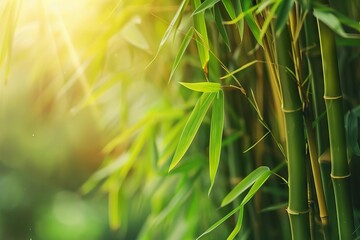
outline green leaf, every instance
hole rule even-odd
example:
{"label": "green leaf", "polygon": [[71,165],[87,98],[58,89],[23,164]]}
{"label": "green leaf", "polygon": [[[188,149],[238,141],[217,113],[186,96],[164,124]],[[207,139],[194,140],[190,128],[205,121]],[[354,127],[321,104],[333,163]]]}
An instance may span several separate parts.
{"label": "green leaf", "polygon": [[260,34],[260,38],[261,40],[267,31],[274,17],[279,6],[282,1],[277,1],[272,7],[269,12],[269,13],[266,18],[263,24]]}
{"label": "green leaf", "polygon": [[185,157],[182,163],[178,165],[175,169],[172,170],[170,174],[187,173],[192,170],[197,170],[205,167],[206,160],[207,160],[204,155],[199,153],[200,154],[195,154],[188,157],[190,158],[187,158]]}
{"label": "green leaf", "polygon": [[253,60],[255,61],[252,61],[248,63],[245,64],[239,68],[229,73],[224,76],[223,76],[219,79],[225,79],[232,76],[237,73],[244,70],[249,67],[257,63],[262,62],[258,60]]}
{"label": "green leaf", "polygon": [[360,106],[359,106],[350,110],[345,116],[345,124],[347,139],[349,155],[349,159],[354,154],[358,156],[360,156],[360,149],[358,141],[358,118],[360,118]]}
{"label": "green leaf", "polygon": [[245,13],[244,17],[246,22],[254,37],[260,46],[263,46],[261,32],[259,27],[255,20],[254,15],[251,13],[257,8],[257,4],[255,7],[250,6],[252,5],[252,1],[243,1],[242,4],[242,8],[244,13]]}
{"label": "green leaf", "polygon": [[333,8],[329,7],[325,5],[317,4],[319,3],[314,3],[315,7],[314,9],[315,9],[318,11],[331,13],[335,15],[341,23],[345,25],[358,31],[360,31],[360,26],[359,22],[353,19],[352,19],[345,15],[337,11]]}
{"label": "green leaf", "polygon": [[242,208],[244,207],[241,205],[240,205],[237,207],[229,213],[222,218],[216,222],[204,232],[195,240],[197,240],[204,236],[205,235],[211,232],[224,222],[233,215],[237,212]]}
{"label": "green leaf", "polygon": [[239,213],[236,225],[235,227],[227,239],[228,240],[233,240],[239,232],[241,229],[243,218],[244,207],[241,207],[239,211]]}
{"label": "green leaf", "polygon": [[223,200],[221,204],[221,208],[222,207],[230,203],[234,200],[241,194],[245,191],[252,185],[262,176],[266,174],[270,173],[270,169],[265,166],[261,166],[259,167],[253,171],[247,176],[231,190]]}
{"label": "green leaf", "polygon": [[218,5],[214,7],[214,13],[215,23],[224,42],[227,47],[228,47],[229,51],[231,50],[230,47],[229,39],[225,28],[222,22],[223,22],[220,9]]}
{"label": "green leaf", "polygon": [[169,37],[172,31],[177,25],[178,22],[181,21],[182,15],[189,1],[190,0],[183,0],[181,3],[181,4],[178,9],[164,34],[164,35],[160,43],[156,54],[152,61],[147,65],[149,66],[155,60],[161,49]]}
{"label": "green leaf", "polygon": [[209,233],[215,229],[225,221],[237,212],[241,210],[246,203],[251,199],[258,190],[270,176],[271,172],[268,167],[262,166],[252,172],[256,172],[259,168],[263,169],[263,174],[258,177],[256,181],[239,206],[238,206],[233,210],[215,223],[197,238],[197,240],[201,238],[203,236]]}
{"label": "green leaf", "polygon": [[201,5],[196,8],[192,15],[195,15],[199,13],[203,12],[207,9],[211,8],[212,7],[221,0],[205,0]]}
{"label": "green leaf", "polygon": [[221,84],[219,83],[210,82],[206,82],[190,83],[180,82],[180,84],[189,89],[194,91],[201,92],[214,92],[216,93],[220,91],[221,89]]}
{"label": "green leaf", "polygon": [[169,81],[171,80],[183,56],[192,38],[193,34],[193,28],[191,27],[186,34],[180,46],[179,51],[178,51],[173,65],[169,79]]}
{"label": "green leaf", "polygon": [[325,12],[323,8],[315,8],[314,11],[314,16],[317,18],[331,29],[337,34],[342,37],[347,38],[359,38],[359,36],[354,34],[349,34],[345,32],[342,26],[340,21],[333,13],[326,11]]}
{"label": "green leaf", "polygon": [[209,164],[210,178],[211,184],[208,193],[209,195],[214,184],[217,171],[220,159],[221,151],[222,139],[224,123],[224,95],[223,91],[219,91],[216,98],[215,97],[212,113],[210,133],[209,154]]}
{"label": "green leaf", "polygon": [[265,134],[256,142],[247,149],[242,152],[245,153],[249,151],[253,148],[267,136],[270,132],[269,130],[266,134]]}
{"label": "green leaf", "polygon": [[[199,56],[202,68],[206,75],[208,72],[207,65],[209,61],[210,57],[209,50],[209,41],[206,26],[204,11],[193,16],[194,26],[196,31],[197,39],[197,44]],[[196,9],[197,8],[201,5],[201,0],[193,0]]]}
{"label": "green leaf", "polygon": [[222,2],[231,19],[235,19],[236,17],[235,9],[234,9],[233,5],[230,0],[223,0]]}
{"label": "green leaf", "polygon": [[[237,11],[236,10],[240,10],[238,12],[242,12],[241,4],[239,3],[235,3],[237,4],[235,7],[238,6],[238,7],[235,11],[235,9],[233,4],[230,0],[223,0],[222,2],[228,14],[232,20],[236,18],[236,15]],[[244,21],[245,20],[241,19],[236,23],[238,24],[238,28],[241,41],[243,39],[244,27]]]}
{"label": "green leaf", "polygon": [[269,206],[260,210],[260,213],[275,211],[277,210],[286,208],[288,206],[288,202],[284,202],[286,203],[281,203]]}
{"label": "green leaf", "polygon": [[196,104],[184,128],[182,133],[173,158],[169,168],[169,172],[177,165],[186,152],[194,138],[202,122],[209,107],[213,101],[217,93],[203,93],[202,95]]}
{"label": "green leaf", "polygon": [[266,181],[271,175],[273,173],[269,170],[262,173],[257,179],[247,194],[244,198],[241,203],[241,205],[245,205],[257,192],[260,188]]}
{"label": "green leaf", "polygon": [[161,48],[163,46],[170,35],[171,32],[178,21],[180,21],[183,12],[189,1],[190,0],[183,0],[176,13],[170,24],[165,32],[165,33],[160,43],[159,48]]}
{"label": "green leaf", "polygon": [[279,36],[283,29],[288,19],[288,17],[289,13],[293,6],[295,1],[293,0],[287,0],[285,1],[283,0],[278,8],[276,16],[277,16],[275,24],[275,31],[277,36]]}

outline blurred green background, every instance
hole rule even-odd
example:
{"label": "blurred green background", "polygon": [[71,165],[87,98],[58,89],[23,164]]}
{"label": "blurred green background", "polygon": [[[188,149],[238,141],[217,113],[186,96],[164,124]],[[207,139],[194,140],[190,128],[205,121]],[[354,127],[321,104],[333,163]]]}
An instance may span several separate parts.
{"label": "blurred green background", "polygon": [[[157,63],[145,69],[156,53],[159,42],[176,8],[170,1],[126,1],[64,0],[60,1],[42,0],[6,0],[0,2],[1,89],[0,95],[0,239],[12,240],[21,239],[134,239],[149,212],[145,196],[137,194],[132,186],[122,188],[120,195],[128,197],[127,205],[121,205],[124,210],[111,208],[110,212],[115,215],[109,223],[109,213],[108,188],[106,184],[98,191],[80,191],[83,185],[98,168],[121,155],[128,147],[130,142],[107,153],[103,150],[107,143],[143,117],[149,109],[167,104],[166,96],[171,94],[171,87],[167,87],[168,72],[162,72],[163,68],[169,70],[169,59],[176,50],[165,46],[167,53],[158,57]],[[128,219],[123,224],[119,222],[121,213]]]}

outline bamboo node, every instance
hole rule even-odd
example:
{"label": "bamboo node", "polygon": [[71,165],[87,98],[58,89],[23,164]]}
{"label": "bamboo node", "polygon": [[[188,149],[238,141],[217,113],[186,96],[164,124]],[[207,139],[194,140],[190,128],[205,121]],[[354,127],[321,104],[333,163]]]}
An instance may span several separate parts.
{"label": "bamboo node", "polygon": [[289,213],[287,214],[294,215],[300,215],[309,213],[310,209],[309,208],[305,211],[295,211],[288,208],[285,210]]}
{"label": "bamboo node", "polygon": [[302,106],[298,107],[300,108],[292,109],[286,109],[283,107],[282,106],[282,111],[285,113],[291,113],[295,112],[300,111],[302,110]]}
{"label": "bamboo node", "polygon": [[342,179],[349,178],[351,175],[351,173],[348,174],[343,176],[337,176],[330,174],[331,178],[334,179]]}
{"label": "bamboo node", "polygon": [[325,94],[323,98],[326,100],[332,100],[341,99],[343,96],[342,95],[336,96],[331,97],[333,96],[327,96]]}

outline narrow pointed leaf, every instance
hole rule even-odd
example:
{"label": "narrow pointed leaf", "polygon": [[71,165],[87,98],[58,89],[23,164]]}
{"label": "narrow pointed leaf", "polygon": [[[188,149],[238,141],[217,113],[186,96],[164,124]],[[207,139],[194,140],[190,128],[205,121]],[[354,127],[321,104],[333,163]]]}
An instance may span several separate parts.
{"label": "narrow pointed leaf", "polygon": [[257,192],[260,188],[266,181],[271,175],[272,174],[270,170],[263,172],[263,174],[262,174],[257,178],[255,182],[252,186],[249,191],[244,198],[241,203],[241,205],[245,205]]}
{"label": "narrow pointed leaf", "polygon": [[214,6],[214,5],[220,1],[221,0],[206,0],[198,7],[197,7],[193,13],[193,15],[195,15],[199,13],[204,12],[205,10],[210,8]]}
{"label": "narrow pointed leaf", "polygon": [[228,47],[229,51],[231,50],[230,48],[230,44],[227,32],[226,31],[224,24],[221,22],[223,22],[220,9],[218,5],[214,7],[214,13],[215,23],[224,42],[227,47]]}
{"label": "narrow pointed leaf", "polygon": [[208,194],[210,194],[212,188],[214,184],[217,171],[220,159],[221,152],[222,138],[224,123],[224,96],[223,91],[219,91],[219,92],[216,98],[215,97],[212,113],[210,133],[209,154],[209,163],[210,179],[211,183]]}
{"label": "narrow pointed leaf", "polygon": [[234,200],[241,194],[253,185],[261,176],[270,172],[269,168],[265,166],[260,166],[243,179],[240,183],[237,184],[223,200],[221,204],[222,207],[230,203]]}
{"label": "narrow pointed leaf", "polygon": [[[233,215],[241,209],[255,194],[259,189],[271,175],[271,172],[268,167],[262,166],[257,169],[252,172],[259,170],[258,169],[261,168],[265,168],[267,169],[255,182],[239,206],[238,206],[225,216],[219,220],[215,223],[197,238],[197,240],[204,236],[205,235],[211,232],[224,222]],[[263,171],[265,170],[260,170]]]}
{"label": "narrow pointed leaf", "polygon": [[182,58],[192,38],[193,34],[193,28],[191,27],[186,34],[181,44],[176,56],[171,72],[169,79],[169,81],[171,80]]}
{"label": "narrow pointed leaf", "polygon": [[277,1],[271,8],[268,15],[267,16],[263,24],[260,34],[260,39],[262,39],[266,33],[274,17],[279,6],[282,1]]}
{"label": "narrow pointed leaf", "polygon": [[256,60],[252,61],[248,63],[245,64],[239,68],[229,73],[224,76],[223,76],[219,79],[225,79],[232,76],[237,73],[244,70],[253,65],[260,62],[259,60]]}
{"label": "narrow pointed leaf", "polygon": [[183,0],[180,5],[178,9],[168,27],[164,34],[164,35],[159,45],[157,52],[154,57],[152,61],[148,64],[148,66],[152,64],[158,55],[163,46],[169,37],[171,33],[181,20],[183,12],[187,5],[189,1],[190,0]]}
{"label": "narrow pointed leaf", "polygon": [[295,1],[293,0],[285,0],[287,1],[282,1],[278,9],[276,16],[277,16],[275,24],[275,31],[278,36],[279,36],[286,23],[287,22],[289,13]]}
{"label": "narrow pointed leaf", "polygon": [[260,29],[252,13],[257,7],[256,6],[254,7],[251,6],[252,2],[253,1],[243,1],[242,4],[242,8],[244,13],[245,13],[244,17],[247,24],[257,42],[260,46],[263,46],[262,37]]}
{"label": "narrow pointed leaf", "polygon": [[315,8],[314,11],[314,16],[317,18],[326,25],[337,34],[342,37],[345,38],[360,38],[360,36],[357,34],[350,34],[345,32],[340,21],[337,16],[336,16],[332,13],[327,11],[323,11],[323,9],[317,8]]}
{"label": "narrow pointed leaf", "polygon": [[243,220],[243,217],[244,207],[241,207],[239,211],[239,213],[236,225],[235,227],[227,239],[227,240],[231,240],[235,239],[236,235],[238,234],[241,229],[242,224]]}
{"label": "narrow pointed leaf", "polygon": [[186,124],[180,137],[180,139],[169,169],[170,172],[179,162],[186,152],[194,138],[202,122],[209,107],[213,101],[217,93],[203,93],[203,94],[198,101],[195,106]]}
{"label": "narrow pointed leaf", "polygon": [[[206,25],[204,11],[193,16],[194,26],[196,31],[197,39],[197,44],[199,56],[202,68],[206,75],[208,72],[207,65],[209,61],[210,57],[209,50],[209,42]],[[201,5],[201,0],[193,0],[196,9],[197,8]]]}
{"label": "narrow pointed leaf", "polygon": [[231,19],[235,19],[236,17],[236,15],[235,10],[231,1],[229,0],[223,0],[222,2]]}
{"label": "narrow pointed leaf", "polygon": [[201,92],[214,92],[216,93],[220,91],[221,89],[221,85],[220,83],[208,82],[190,83],[180,82],[180,84],[189,89],[194,91]]}
{"label": "narrow pointed leaf", "polygon": [[327,13],[331,13],[335,15],[341,23],[345,25],[358,31],[360,31],[360,26],[359,22],[354,19],[350,18],[347,16],[341,13],[335,9],[327,6],[326,5],[322,5],[315,3],[314,3],[316,11],[324,12]]}
{"label": "narrow pointed leaf", "polygon": [[176,13],[170,24],[165,32],[165,33],[160,43],[159,48],[159,49],[163,46],[170,35],[171,32],[178,21],[180,21],[184,8],[186,7],[189,1],[190,0],[183,0]]}
{"label": "narrow pointed leaf", "polygon": [[209,233],[211,232],[224,222],[229,218],[232,216],[242,208],[244,207],[241,205],[240,205],[237,207],[229,213],[222,218],[216,222],[203,233],[195,240],[197,240]]}
{"label": "narrow pointed leaf", "polygon": [[249,175],[255,172],[261,175],[253,182],[255,182],[239,206],[238,206],[233,210],[227,214],[225,216],[215,223],[210,227],[195,240],[197,240],[204,236],[205,235],[211,232],[219,226],[237,212],[241,210],[244,206],[255,194],[259,189],[271,175],[271,172],[269,168],[264,166],[261,166],[256,169],[251,173]]}
{"label": "narrow pointed leaf", "polygon": [[[223,0],[222,2],[228,14],[233,21],[235,19],[237,14],[236,13],[233,3],[229,0]],[[239,30],[240,39],[242,40],[244,31],[244,23],[243,19],[239,19],[241,20],[237,21],[237,25]],[[241,10],[241,11],[238,12],[242,12],[242,11],[242,9],[240,3],[236,3],[239,4],[239,8],[237,9]]]}

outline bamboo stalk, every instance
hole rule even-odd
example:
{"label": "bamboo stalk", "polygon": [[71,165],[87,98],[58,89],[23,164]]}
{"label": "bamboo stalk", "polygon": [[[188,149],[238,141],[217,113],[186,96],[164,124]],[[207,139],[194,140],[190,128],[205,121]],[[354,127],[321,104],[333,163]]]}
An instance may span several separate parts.
{"label": "bamboo stalk", "polygon": [[[338,239],[337,223],[335,205],[333,188],[331,182],[330,174],[331,166],[330,161],[322,161],[320,156],[324,154],[329,148],[328,128],[326,116],[322,116],[326,111],[323,99],[324,90],[323,75],[321,65],[320,43],[317,35],[318,31],[316,24],[316,19],[312,16],[308,14],[305,21],[304,25],[306,40],[306,55],[309,67],[310,76],[309,76],[311,87],[311,107],[313,111],[310,113],[315,119],[316,125],[315,129],[316,141],[310,140],[317,143],[312,145],[316,146],[316,151],[313,146],[313,150],[317,152],[317,161],[319,162],[322,185],[325,199],[327,214],[327,226],[323,224],[325,237],[327,235],[326,239]],[[307,127],[312,133],[311,123],[309,122]],[[308,138],[315,138],[315,137],[309,136],[308,132]],[[320,217],[325,214],[320,213]],[[309,116],[308,119],[310,121]]]}
{"label": "bamboo stalk", "polygon": [[307,180],[305,158],[305,143],[304,128],[302,112],[302,105],[299,94],[296,80],[290,76],[288,70],[293,71],[294,68],[291,55],[291,45],[289,33],[286,28],[276,39],[276,45],[277,59],[279,66],[279,76],[282,93],[283,107],[283,111],[285,122],[287,155],[288,165],[289,199],[288,209],[287,209],[290,221],[292,239],[310,239],[309,215],[309,211],[307,193]]}
{"label": "bamboo stalk", "polygon": [[334,187],[335,198],[339,235],[340,239],[353,239],[354,226],[352,208],[350,193],[350,173],[347,159],[346,144],[345,130],[342,100],[342,96],[337,61],[336,48],[334,34],[326,25],[319,21],[318,22],[319,34],[322,60],[325,91],[324,96],[327,112],[329,131],[330,144],[331,162],[332,166],[331,171],[331,176]]}

